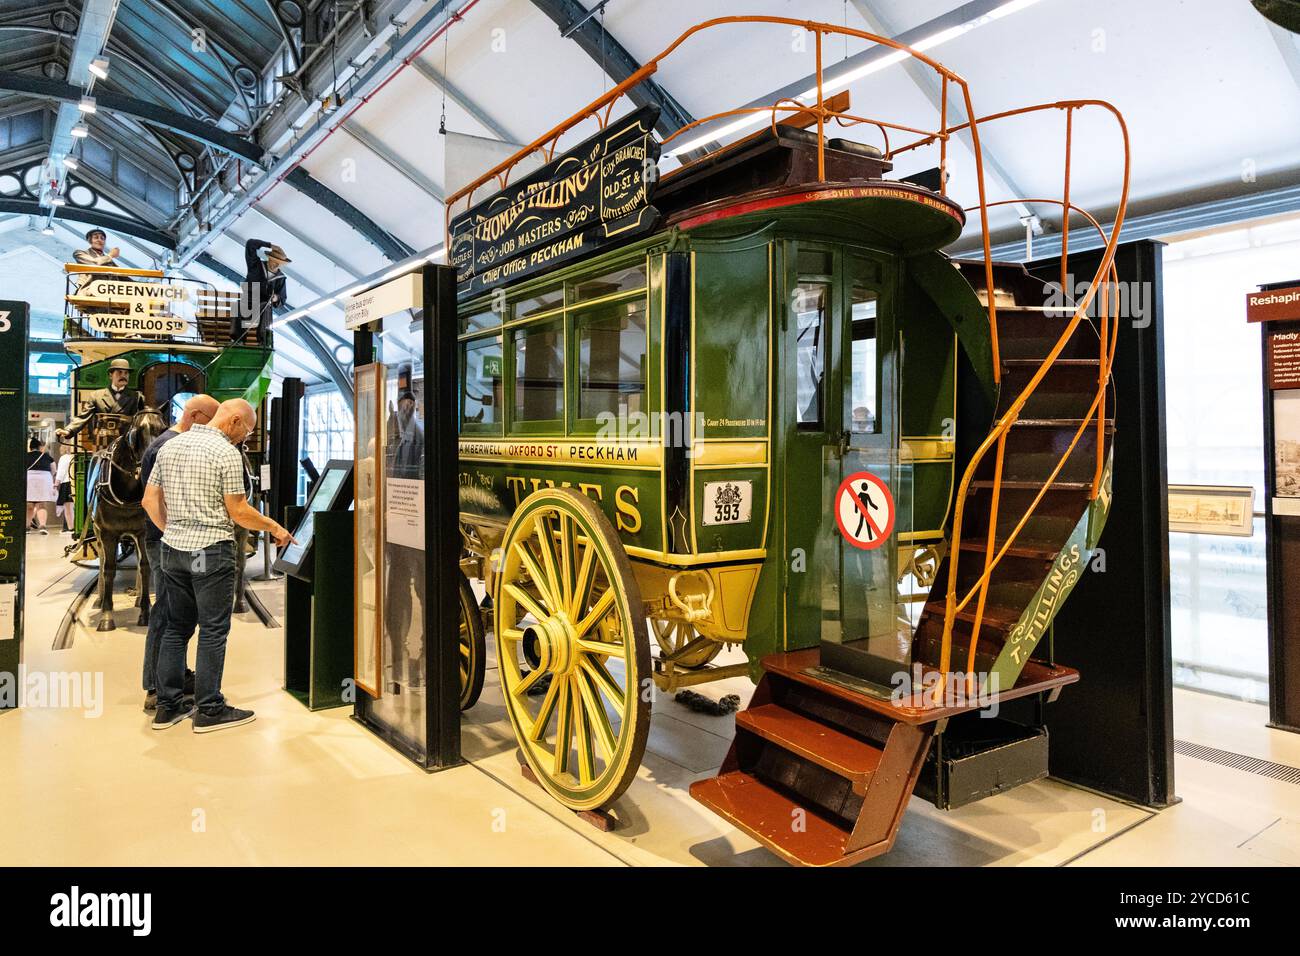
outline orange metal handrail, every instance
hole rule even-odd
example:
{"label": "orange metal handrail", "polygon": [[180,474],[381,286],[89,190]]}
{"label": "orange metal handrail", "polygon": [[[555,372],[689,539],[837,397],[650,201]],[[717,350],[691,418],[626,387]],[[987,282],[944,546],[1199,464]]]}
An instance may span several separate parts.
{"label": "orange metal handrail", "polygon": [[[885,138],[885,158],[938,143],[941,194],[947,191],[948,141],[957,133],[969,130],[979,203],[969,208],[979,213],[994,384],[1001,384],[1001,360],[988,209],[1012,202],[1052,203],[1062,206],[1062,295],[1067,281],[1071,212],[1081,213],[1099,231],[1105,243],[1100,265],[1062,336],[971,458],[956,494],[937,694],[942,694],[951,661],[952,629],[955,615],[977,597],[975,623],[968,653],[967,674],[972,674],[990,577],[1060,472],[1095,413],[1098,420],[1098,455],[1089,498],[1098,496],[1103,471],[1106,390],[1116,342],[1111,327],[1112,305],[1118,322],[1118,295],[1111,303],[1108,285],[1119,277],[1113,260],[1128,201],[1131,162],[1127,127],[1120,112],[1102,100],[1072,100],[1014,109],[977,118],[965,79],[924,54],[890,38],[844,26],[777,16],[732,16],[713,19],[690,28],[621,83],[446,199],[446,248],[451,249],[450,224],[460,202],[470,207],[476,190],[494,180],[503,189],[517,163],[539,150],[548,161],[555,155],[561,137],[590,118],[603,128],[609,123],[616,103],[636,86],[654,75],[663,61],[696,34],[717,27],[738,24],[764,24],[801,28],[814,34],[816,47],[816,102],[810,103],[783,98],[768,106],[736,108],[700,118],[662,138],[665,144],[700,126],[731,117],[769,112],[775,128],[778,112],[795,112],[816,118],[819,180],[825,181],[825,133],[829,119],[842,126],[874,124]],[[1101,319],[1098,392],[1087,415],[1063,457],[999,551],[994,555],[1007,433],[1050,370],[1099,294]],[[853,115],[828,106],[823,57],[823,37],[831,34],[853,37],[907,54],[936,72],[941,80],[940,129],[926,130]],[[1056,108],[1066,112],[1066,149],[1063,200],[987,200],[980,125],[997,120]],[[1094,217],[1073,204],[1070,197],[1074,112],[1085,107],[1100,107],[1115,116],[1123,141],[1123,175],[1121,195],[1109,236]],[[969,593],[958,603],[956,586],[962,527],[971,483],[980,464],[994,447],[996,451],[984,572]],[[959,87],[967,122],[948,125],[949,84]],[[890,129],[917,134],[920,138],[893,149],[888,141]]]}
{"label": "orange metal handrail", "polygon": [[[1059,474],[1094,414],[1104,410],[1105,394],[1116,342],[1111,342],[1109,280],[1118,276],[1114,268],[1114,256],[1127,207],[1131,166],[1128,131],[1122,116],[1113,106],[1103,101],[1072,101],[1007,111],[975,122],[982,122],[1054,108],[1066,109],[1071,133],[1073,110],[1094,105],[1110,111],[1116,120],[1123,140],[1124,169],[1120,201],[1109,237],[1092,216],[1084,213],[1105,238],[1104,251],[1094,278],[1062,335],[1033,376],[971,458],[957,493],[950,547],[946,602],[935,698],[942,700],[951,662],[952,633],[956,615],[978,594],[975,617],[967,650],[966,673],[968,689],[973,689],[976,659],[985,603],[993,569],[1007,552]],[[1001,477],[1006,435],[1018,419],[1021,411],[1054,364],[1100,291],[1102,299],[1098,393],[1068,448],[994,558],[1000,501]],[[985,570],[961,603],[956,598],[963,520],[971,481],[987,453],[996,444],[996,453],[985,556]],[[1098,495],[1104,460],[1105,414],[1098,414],[1097,464],[1090,492],[1090,500]],[[1061,201],[1064,222],[1072,211],[1082,212],[1066,198]],[[1064,295],[1068,265],[1063,244],[1062,291]],[[1069,155],[1067,151],[1066,197],[1069,193]],[[990,282],[986,293],[991,303],[996,293]],[[1118,313],[1118,294],[1113,305]]]}

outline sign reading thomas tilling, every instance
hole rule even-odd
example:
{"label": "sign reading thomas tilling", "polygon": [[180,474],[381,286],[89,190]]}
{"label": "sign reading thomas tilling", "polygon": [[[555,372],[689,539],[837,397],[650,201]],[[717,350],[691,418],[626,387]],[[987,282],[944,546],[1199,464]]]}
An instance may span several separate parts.
{"label": "sign reading thomas tilling", "polygon": [[895,521],[895,502],[886,484],[871,472],[859,471],[845,478],[838,488],[835,501],[835,518],[841,534],[851,545],[864,550],[873,550],[882,546],[893,532]]}
{"label": "sign reading thomas tilling", "polygon": [[517,281],[650,231],[658,223],[659,213],[651,205],[660,147],[652,132],[660,110],[649,105],[608,126],[573,149],[453,220],[450,227],[450,263],[457,269],[458,295],[464,299],[505,283]]}

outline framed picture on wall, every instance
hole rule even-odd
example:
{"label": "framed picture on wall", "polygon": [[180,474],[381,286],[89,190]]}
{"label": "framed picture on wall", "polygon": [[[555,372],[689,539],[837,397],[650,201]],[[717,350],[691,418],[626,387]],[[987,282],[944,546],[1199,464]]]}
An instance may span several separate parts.
{"label": "framed picture on wall", "polygon": [[1253,533],[1254,505],[1254,487],[1244,486],[1168,485],[1169,532],[1176,532],[1251,537]]}
{"label": "framed picture on wall", "polygon": [[1300,498],[1300,389],[1287,389],[1273,392],[1274,411],[1273,430],[1273,451],[1275,470],[1275,498]]}
{"label": "framed picture on wall", "polygon": [[383,516],[384,428],[384,366],[376,363],[354,369],[355,407],[354,452],[355,534],[354,538],[355,562],[354,678],[358,687],[376,699],[382,695],[383,578],[384,542]]}

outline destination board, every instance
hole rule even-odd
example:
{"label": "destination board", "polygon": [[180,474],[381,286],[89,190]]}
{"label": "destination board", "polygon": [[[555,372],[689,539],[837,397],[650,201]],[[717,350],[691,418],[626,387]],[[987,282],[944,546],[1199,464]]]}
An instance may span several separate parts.
{"label": "destination board", "polygon": [[652,230],[660,219],[652,204],[660,146],[652,133],[660,110],[650,105],[628,115],[526,177],[451,221],[449,263],[457,270],[458,296],[463,299],[561,265]]}

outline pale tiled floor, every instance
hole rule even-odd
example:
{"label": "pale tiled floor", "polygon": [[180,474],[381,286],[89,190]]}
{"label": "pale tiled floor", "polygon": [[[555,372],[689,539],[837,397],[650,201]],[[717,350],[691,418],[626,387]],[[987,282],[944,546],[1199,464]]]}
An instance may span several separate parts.
{"label": "pale tiled floor", "polygon": [[[0,864],[367,864],[781,865],[771,854],[688,798],[687,786],[719,765],[734,729],[734,718],[698,716],[665,697],[656,700],[649,747],[636,781],[615,807],[621,828],[602,834],[558,806],[521,776],[493,669],[481,700],[464,725],[463,748],[470,764],[439,774],[423,774],[347,717],[346,709],[311,714],[281,690],[281,631],[263,628],[251,613],[235,621],[224,686],[233,703],[258,710],[255,724],[198,738],[184,725],[162,734],[150,731],[137,688],[143,629],[132,626],[104,635],[82,626],[72,650],[49,650],[58,619],[89,571],[69,570],[59,556],[64,538],[34,538],[29,548],[26,662],[30,671],[99,671],[104,679],[103,715],[89,720],[79,709],[27,709],[0,717]],[[864,865],[955,864],[972,865],[1283,864],[1300,862],[1300,787],[1179,756],[1177,768],[1181,804],[1157,814],[1052,781],[1042,781],[947,814],[914,798],[893,853]],[[1178,692],[1176,718],[1180,738],[1300,766],[1300,737],[1267,730],[1258,707]],[[709,694],[751,693],[746,680],[706,687]],[[266,603],[280,604],[273,585]]]}

